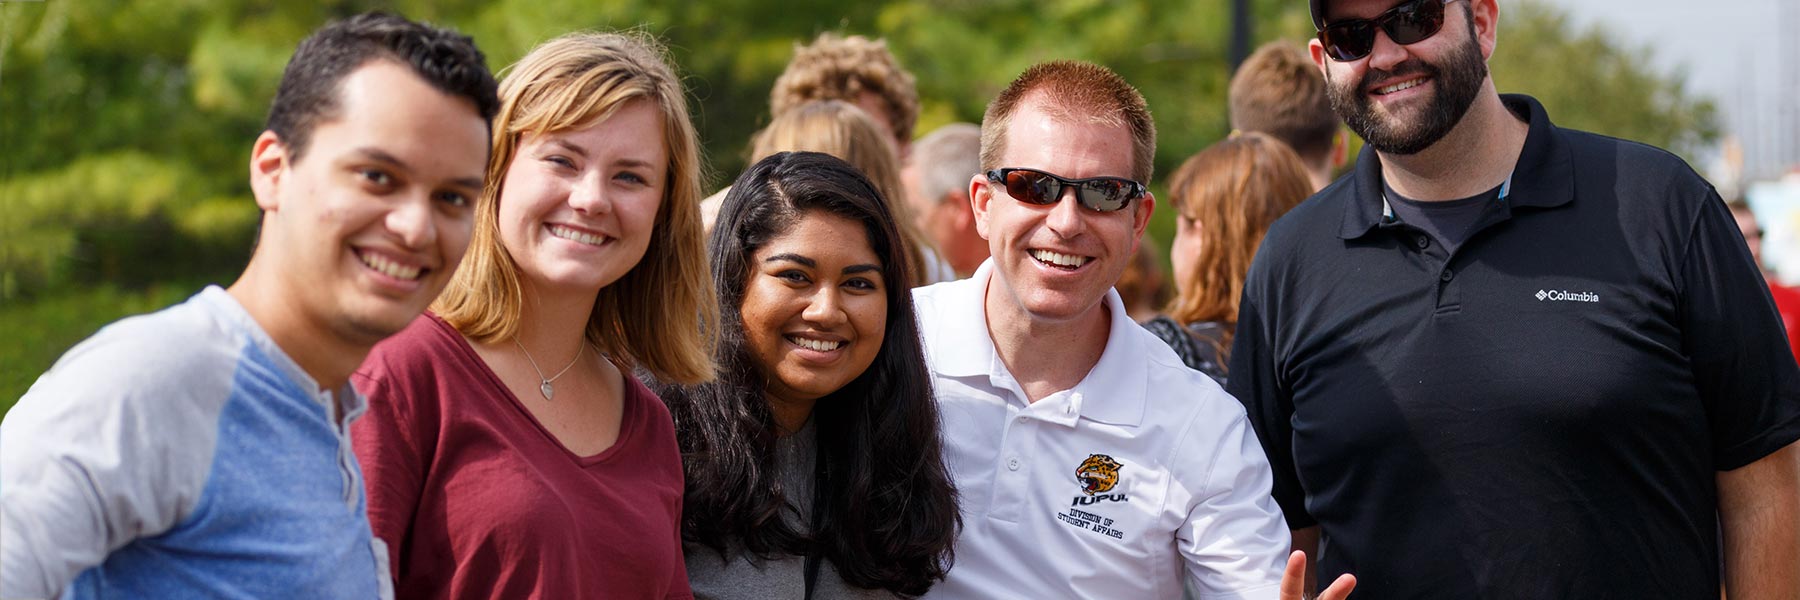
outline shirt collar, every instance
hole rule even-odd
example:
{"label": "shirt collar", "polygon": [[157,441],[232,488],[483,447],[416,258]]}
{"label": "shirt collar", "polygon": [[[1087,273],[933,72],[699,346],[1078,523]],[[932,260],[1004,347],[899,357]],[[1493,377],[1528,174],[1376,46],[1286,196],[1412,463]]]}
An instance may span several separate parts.
{"label": "shirt collar", "polygon": [[[1574,197],[1574,174],[1571,151],[1561,138],[1540,102],[1529,96],[1518,94],[1501,94],[1502,103],[1515,114],[1525,114],[1529,127],[1527,139],[1512,173],[1504,207],[1509,217],[1511,207],[1553,208],[1569,203]],[[1383,184],[1379,154],[1372,148],[1365,146],[1359,154],[1352,176],[1341,184],[1350,186],[1351,196],[1345,206],[1343,222],[1339,234],[1342,239],[1353,239],[1364,236],[1386,222],[1383,200]]]}
{"label": "shirt collar", "polygon": [[367,410],[367,399],[348,381],[332,390],[322,390],[316,381],[275,342],[238,301],[225,290],[217,285],[209,285],[198,294],[197,298],[212,308],[213,312],[228,322],[249,338],[284,376],[324,409],[327,417],[336,417],[338,408],[344,410],[343,421],[348,424]]}
{"label": "shirt collar", "polygon": [[[1140,424],[1145,410],[1150,361],[1139,326],[1130,319],[1117,291],[1109,288],[1104,299],[1110,321],[1106,347],[1092,370],[1068,392],[1068,411],[1056,411],[1065,418],[1046,419],[1072,425],[1079,416],[1110,424],[1134,426]],[[935,308],[949,326],[939,329],[942,333],[932,346],[937,356],[934,367],[945,377],[985,377],[996,387],[1017,387],[1003,384],[1012,380],[994,346],[985,316],[985,294],[993,272],[993,261],[989,258],[968,279],[941,285],[952,286]]]}

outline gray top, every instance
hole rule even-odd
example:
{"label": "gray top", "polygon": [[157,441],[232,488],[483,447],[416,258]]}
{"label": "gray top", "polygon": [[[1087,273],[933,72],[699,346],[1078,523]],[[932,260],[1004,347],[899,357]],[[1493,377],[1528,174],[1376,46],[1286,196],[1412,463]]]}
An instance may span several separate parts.
{"label": "gray top", "polygon": [[[684,552],[692,590],[696,599],[800,599],[805,597],[805,557],[796,555],[766,560],[755,557],[734,544],[727,547],[729,560],[722,559],[717,551],[703,545],[686,545]],[[810,519],[814,484],[816,430],[810,419],[799,431],[776,441],[777,463],[792,511],[782,512],[791,524],[804,531]],[[813,598],[823,600],[834,599],[893,598],[897,596],[884,590],[870,590],[853,587],[843,581],[829,560],[821,562]]]}

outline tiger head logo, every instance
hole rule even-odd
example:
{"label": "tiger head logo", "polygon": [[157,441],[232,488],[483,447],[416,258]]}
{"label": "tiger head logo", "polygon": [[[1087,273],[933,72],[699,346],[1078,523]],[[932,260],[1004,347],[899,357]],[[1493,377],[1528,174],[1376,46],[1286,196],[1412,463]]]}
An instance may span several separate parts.
{"label": "tiger head logo", "polygon": [[1082,484],[1082,491],[1090,496],[1110,491],[1117,485],[1122,464],[1111,457],[1103,454],[1092,454],[1076,469],[1076,480]]}

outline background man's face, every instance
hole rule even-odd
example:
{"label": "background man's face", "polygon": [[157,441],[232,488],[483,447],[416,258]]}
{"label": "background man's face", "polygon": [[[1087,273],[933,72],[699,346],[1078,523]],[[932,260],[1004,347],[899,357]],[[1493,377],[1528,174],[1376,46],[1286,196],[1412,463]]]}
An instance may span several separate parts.
{"label": "background man's face", "polygon": [[251,164],[259,203],[267,211],[258,255],[272,267],[292,311],[312,326],[327,328],[340,339],[371,344],[402,329],[426,308],[448,281],[468,245],[488,152],[488,126],[469,100],[444,94],[399,64],[380,60],[363,65],[339,82],[337,115],[317,124],[303,156],[296,162],[271,132],[260,138]]}
{"label": "background man's face", "polygon": [[[977,175],[974,202],[979,233],[987,240],[995,263],[995,285],[990,285],[990,294],[1007,294],[997,301],[1013,306],[1034,320],[1067,321],[1090,314],[1126,268],[1153,209],[1154,198],[1147,195],[1123,210],[1101,213],[1080,206],[1069,189],[1055,205],[1030,205],[1012,198],[1004,188]],[[1133,140],[1126,126],[1059,120],[1040,109],[1041,96],[1034,95],[1022,101],[1009,126],[1001,167],[1032,168],[1068,178],[1132,176]]]}
{"label": "background man's face", "polygon": [[[1387,154],[1410,155],[1428,148],[1451,131],[1467,112],[1488,74],[1486,62],[1475,34],[1467,1],[1445,5],[1444,25],[1434,36],[1410,45],[1397,45],[1382,32],[1377,32],[1374,49],[1369,56],[1354,61],[1338,62],[1315,50],[1314,56],[1321,60],[1328,84],[1327,93],[1334,110],[1367,144]],[[1369,2],[1345,0],[1332,3],[1330,19],[1372,18],[1399,3],[1388,0]]]}

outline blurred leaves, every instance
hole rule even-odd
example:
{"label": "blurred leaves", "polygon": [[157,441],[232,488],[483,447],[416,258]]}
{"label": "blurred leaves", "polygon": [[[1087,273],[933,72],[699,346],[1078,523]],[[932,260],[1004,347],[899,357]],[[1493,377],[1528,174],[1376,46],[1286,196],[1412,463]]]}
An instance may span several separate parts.
{"label": "blurred leaves", "polygon": [[[1156,173],[1167,175],[1181,160],[1224,136],[1229,4],[1223,0],[895,0],[857,4],[826,0],[701,0],[696,2],[533,0],[422,0],[283,2],[260,0],[162,0],[152,3],[91,0],[49,0],[39,3],[0,2],[0,272],[0,303],[46,296],[68,286],[98,284],[140,286],[167,279],[230,277],[247,259],[257,215],[247,187],[245,161],[288,56],[301,37],[328,20],[376,7],[455,27],[475,37],[497,71],[551,36],[578,29],[643,29],[664,38],[687,80],[716,185],[743,168],[744,148],[752,132],[767,122],[767,92],[797,44],[829,30],[883,37],[917,79],[923,106],[919,135],[949,121],[978,121],[987,101],[1010,79],[1034,61],[1068,58],[1105,63],[1142,88],[1160,129]],[[1690,152],[1719,133],[1713,106],[1685,89],[1681,75],[1650,71],[1644,49],[1621,44],[1600,30],[1575,31],[1558,11],[1534,3],[1506,4],[1499,46],[1491,65],[1500,90],[1536,94],[1559,123]],[[1294,0],[1252,0],[1258,42],[1279,37],[1302,43],[1311,31],[1305,5]]]}

